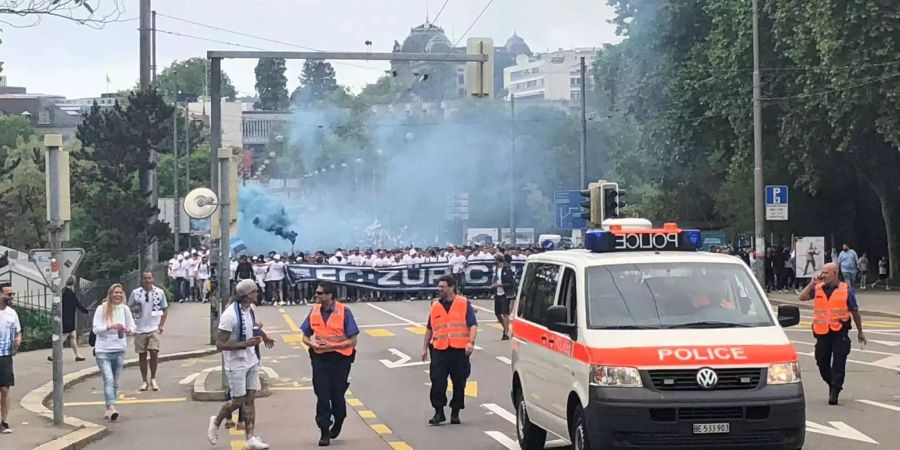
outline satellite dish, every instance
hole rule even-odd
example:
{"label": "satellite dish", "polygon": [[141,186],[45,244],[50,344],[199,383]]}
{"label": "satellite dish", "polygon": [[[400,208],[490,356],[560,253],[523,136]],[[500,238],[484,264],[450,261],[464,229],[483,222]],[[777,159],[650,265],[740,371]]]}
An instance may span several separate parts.
{"label": "satellite dish", "polygon": [[213,215],[217,209],[218,205],[218,200],[216,194],[211,189],[205,188],[198,188],[193,190],[184,198],[183,209],[188,216],[194,219],[204,219]]}

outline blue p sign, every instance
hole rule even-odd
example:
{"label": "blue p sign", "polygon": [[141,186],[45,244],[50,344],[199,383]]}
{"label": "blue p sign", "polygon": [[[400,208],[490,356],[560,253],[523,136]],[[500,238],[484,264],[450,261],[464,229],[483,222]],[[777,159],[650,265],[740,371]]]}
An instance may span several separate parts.
{"label": "blue p sign", "polygon": [[788,186],[782,185],[771,185],[766,187],[766,205],[784,205],[788,204]]}

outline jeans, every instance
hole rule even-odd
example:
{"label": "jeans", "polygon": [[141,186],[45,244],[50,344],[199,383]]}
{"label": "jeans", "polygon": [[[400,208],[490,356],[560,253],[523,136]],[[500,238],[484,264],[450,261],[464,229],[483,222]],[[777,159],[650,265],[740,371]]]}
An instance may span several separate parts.
{"label": "jeans", "polygon": [[844,280],[844,281],[850,288],[854,288],[856,284],[856,278],[857,272],[855,271],[843,271],[842,273]]}
{"label": "jeans", "polygon": [[118,385],[118,379],[124,365],[124,351],[120,352],[108,353],[95,353],[96,361],[103,381],[103,385],[105,400],[107,406],[116,404]]}

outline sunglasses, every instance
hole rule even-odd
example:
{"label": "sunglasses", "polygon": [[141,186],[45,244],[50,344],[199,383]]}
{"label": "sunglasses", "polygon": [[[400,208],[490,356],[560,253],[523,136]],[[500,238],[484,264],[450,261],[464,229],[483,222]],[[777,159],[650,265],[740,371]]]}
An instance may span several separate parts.
{"label": "sunglasses", "polygon": [[325,295],[327,294],[323,291],[315,291],[315,295],[319,296],[324,295]]}

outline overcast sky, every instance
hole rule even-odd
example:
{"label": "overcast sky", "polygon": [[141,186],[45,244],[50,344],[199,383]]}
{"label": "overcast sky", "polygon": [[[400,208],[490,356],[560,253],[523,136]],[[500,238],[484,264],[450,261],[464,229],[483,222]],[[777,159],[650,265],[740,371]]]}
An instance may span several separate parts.
{"label": "overcast sky", "polygon": [[[263,0],[154,0],[153,7],[158,13],[248,34],[323,50],[346,51],[365,51],[365,40],[373,41],[372,51],[391,51],[394,40],[402,41],[409,33],[409,29],[425,22],[427,2],[432,20],[445,0]],[[125,10],[118,23],[111,23],[98,30],[51,17],[32,28],[16,28],[1,24],[0,61],[4,61],[3,75],[7,76],[9,85],[27,87],[29,92],[63,95],[70,98],[97,96],[107,90],[106,75],[110,77],[109,91],[133,87],[138,79],[138,26],[137,17],[139,0],[119,0]],[[594,47],[617,41],[614,26],[608,23],[613,13],[604,0],[494,0],[466,37],[490,37],[500,46],[515,30],[536,52],[575,47]],[[240,50],[240,47],[159,33],[157,37],[159,72],[172,61],[204,55],[207,50]],[[157,29],[272,50],[301,50],[211,29],[159,16]],[[461,37],[488,0],[450,0],[437,22],[454,42]],[[356,90],[378,78],[387,67],[387,63],[354,62],[361,67],[335,65],[338,81]],[[241,94],[253,95],[255,61],[228,60],[222,64]],[[301,62],[288,61],[288,89],[296,86]],[[100,0],[102,5],[113,0]]]}

